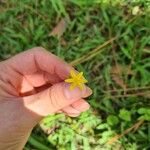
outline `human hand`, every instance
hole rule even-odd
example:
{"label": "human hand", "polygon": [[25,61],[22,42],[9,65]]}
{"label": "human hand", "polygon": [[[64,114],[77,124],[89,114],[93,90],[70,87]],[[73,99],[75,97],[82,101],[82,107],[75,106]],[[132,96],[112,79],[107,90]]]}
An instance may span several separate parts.
{"label": "human hand", "polygon": [[85,86],[84,90],[81,91],[80,89],[76,88],[74,90],[70,90],[69,85],[63,81],[69,76],[69,71],[74,69],[54,55],[44,50],[43,48],[38,47],[30,50],[26,51],[11,58],[0,63],[0,150],[19,150],[23,148],[34,126],[45,116],[61,111],[72,117],[78,116],[81,112],[86,110],[89,108],[89,104],[82,98],[88,97],[92,93],[90,89]]}

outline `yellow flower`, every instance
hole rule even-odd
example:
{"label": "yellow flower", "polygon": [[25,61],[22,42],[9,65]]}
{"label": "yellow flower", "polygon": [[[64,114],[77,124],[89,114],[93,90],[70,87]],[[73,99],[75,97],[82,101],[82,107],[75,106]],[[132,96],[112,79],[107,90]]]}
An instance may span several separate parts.
{"label": "yellow flower", "polygon": [[78,87],[82,90],[84,87],[84,83],[85,83],[89,82],[84,78],[83,73],[84,72],[76,73],[72,70],[70,73],[71,78],[65,80],[65,82],[66,82],[71,84],[70,89],[75,89],[73,88]]}

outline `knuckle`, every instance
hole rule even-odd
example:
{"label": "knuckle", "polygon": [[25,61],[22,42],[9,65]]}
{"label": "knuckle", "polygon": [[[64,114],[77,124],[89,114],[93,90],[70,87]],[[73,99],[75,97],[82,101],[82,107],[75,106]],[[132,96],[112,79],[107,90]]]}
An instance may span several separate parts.
{"label": "knuckle", "polygon": [[52,95],[53,97],[53,103],[56,107],[60,109],[61,108],[65,107],[68,103],[68,100],[67,102],[66,98],[64,94],[64,90],[63,86],[59,83],[60,84],[55,84],[52,89],[51,93],[54,95]]}
{"label": "knuckle", "polygon": [[52,88],[49,90],[49,92],[50,102],[52,107],[56,109],[60,107],[61,107],[59,101],[59,100],[56,89]]}
{"label": "knuckle", "polygon": [[36,53],[41,53],[46,52],[46,49],[42,47],[35,47],[31,50]]}

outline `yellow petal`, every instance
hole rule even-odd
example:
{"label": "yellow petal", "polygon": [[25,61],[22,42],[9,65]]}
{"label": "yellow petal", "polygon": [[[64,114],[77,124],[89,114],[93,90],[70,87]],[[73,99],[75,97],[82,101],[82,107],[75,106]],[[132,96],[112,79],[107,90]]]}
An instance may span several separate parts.
{"label": "yellow petal", "polygon": [[70,70],[70,75],[71,77],[70,78],[65,80],[65,82],[70,83],[70,88],[71,90],[75,88],[76,87],[78,87],[82,90],[84,87],[84,83],[85,83],[88,81],[84,78],[83,73],[83,72],[78,73],[72,70],[71,72]]}
{"label": "yellow petal", "polygon": [[71,83],[75,81],[71,78],[67,79],[66,78],[65,82],[70,83]]}
{"label": "yellow petal", "polygon": [[77,76],[79,80],[82,76],[83,78],[83,72],[80,72]]}
{"label": "yellow petal", "polygon": [[80,82],[85,83],[89,82],[82,76],[82,79],[81,77]]}
{"label": "yellow petal", "polygon": [[84,77],[82,80],[83,83],[87,83],[88,82]]}
{"label": "yellow petal", "polygon": [[71,91],[72,90],[76,87],[76,83],[72,83],[70,86]]}
{"label": "yellow petal", "polygon": [[81,90],[83,90],[84,86],[83,84],[80,84],[78,85]]}
{"label": "yellow petal", "polygon": [[76,77],[76,75],[74,71],[72,69],[70,72],[71,77],[74,78]]}

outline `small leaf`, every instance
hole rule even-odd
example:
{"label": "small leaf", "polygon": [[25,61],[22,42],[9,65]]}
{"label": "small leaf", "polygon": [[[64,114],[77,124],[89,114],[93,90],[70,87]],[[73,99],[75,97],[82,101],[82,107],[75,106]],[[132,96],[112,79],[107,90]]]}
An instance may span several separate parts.
{"label": "small leaf", "polygon": [[107,118],[107,123],[112,126],[118,124],[119,122],[119,121],[117,117],[113,115],[109,115]]}
{"label": "small leaf", "polygon": [[90,146],[88,138],[83,138],[83,150],[90,150]]}
{"label": "small leaf", "polygon": [[67,20],[68,19],[62,18],[58,23],[49,34],[49,36],[57,36],[58,38],[62,36],[66,29],[68,25]]}
{"label": "small leaf", "polygon": [[138,108],[138,113],[141,114],[149,114],[150,116],[150,108],[140,108],[139,110]]}
{"label": "small leaf", "polygon": [[107,129],[109,127],[107,123],[103,123],[103,124],[98,125],[96,128],[100,130]]}
{"label": "small leaf", "polygon": [[121,49],[124,55],[129,59],[131,59],[132,58],[131,53],[129,48],[127,48],[121,47]]}
{"label": "small leaf", "polygon": [[149,114],[145,114],[143,118],[144,118],[144,120],[150,121],[150,115]]}
{"label": "small leaf", "polygon": [[128,110],[124,109],[121,109],[119,113],[119,117],[123,120],[127,121],[131,121],[131,114]]}
{"label": "small leaf", "polygon": [[145,114],[146,112],[146,108],[140,108],[139,110],[138,108],[138,113],[141,114]]}

